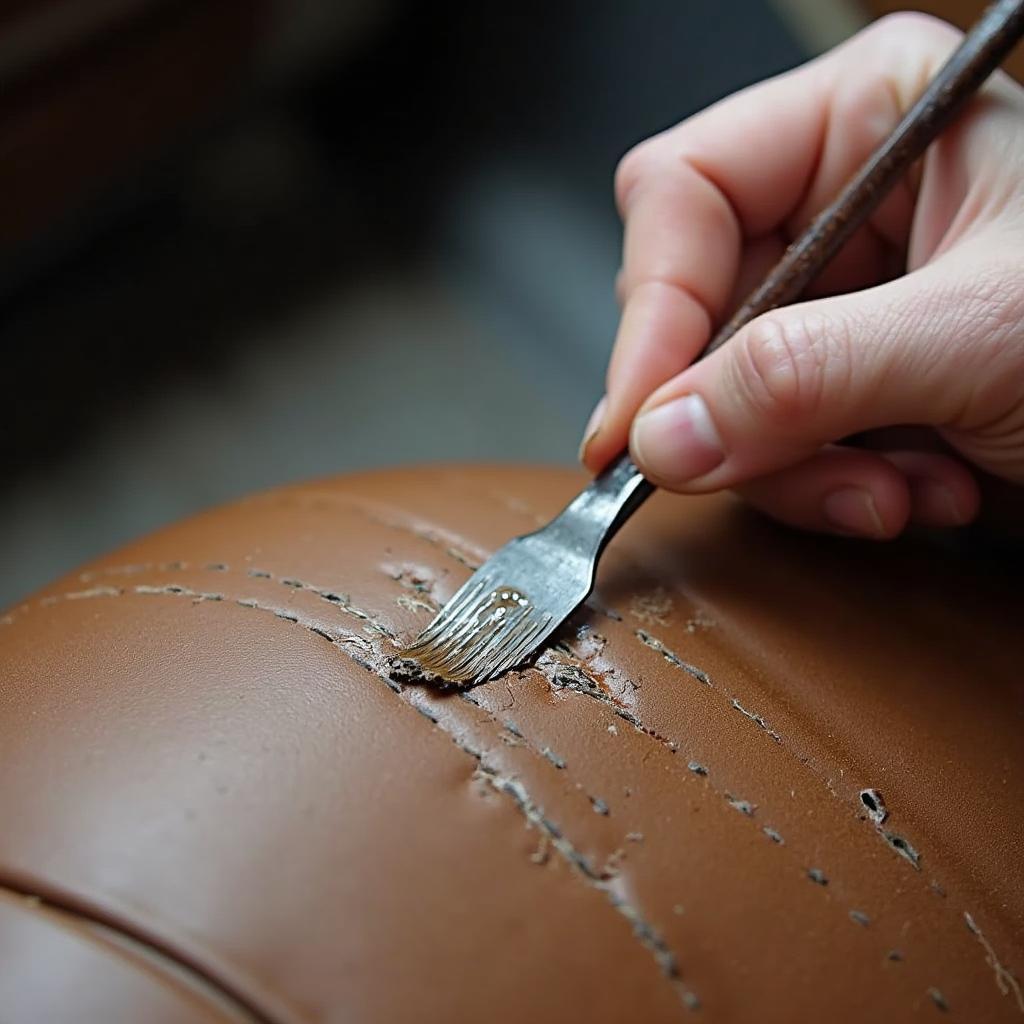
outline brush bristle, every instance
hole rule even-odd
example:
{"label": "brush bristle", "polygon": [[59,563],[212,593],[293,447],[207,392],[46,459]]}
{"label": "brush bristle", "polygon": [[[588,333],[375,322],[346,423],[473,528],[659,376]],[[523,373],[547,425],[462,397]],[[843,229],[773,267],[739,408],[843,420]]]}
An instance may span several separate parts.
{"label": "brush bristle", "polygon": [[550,622],[550,615],[538,617],[534,607],[527,596],[511,586],[488,586],[486,582],[470,580],[468,585],[457,593],[401,656],[416,660],[424,670],[447,681],[459,684],[484,682],[513,667],[529,653]]}

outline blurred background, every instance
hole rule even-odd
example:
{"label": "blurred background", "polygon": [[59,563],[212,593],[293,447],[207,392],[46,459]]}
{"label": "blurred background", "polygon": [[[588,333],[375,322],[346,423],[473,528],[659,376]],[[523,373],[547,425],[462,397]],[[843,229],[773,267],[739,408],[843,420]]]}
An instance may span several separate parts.
{"label": "blurred background", "polygon": [[[744,85],[798,64],[897,4],[828,0],[519,0],[515,3],[391,0],[0,0],[0,325],[5,413],[0,424],[0,607],[106,548],[194,511],[276,483],[367,467],[432,460],[572,461],[584,421],[599,394],[617,319],[613,290],[621,237],[610,188],[616,161],[632,144]],[[966,25],[983,5],[951,2],[922,5]]]}

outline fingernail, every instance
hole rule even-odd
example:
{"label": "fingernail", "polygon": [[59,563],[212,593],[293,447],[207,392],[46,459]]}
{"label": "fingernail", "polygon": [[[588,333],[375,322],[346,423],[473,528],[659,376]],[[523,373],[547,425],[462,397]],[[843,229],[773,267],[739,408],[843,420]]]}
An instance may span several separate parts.
{"label": "fingernail", "polygon": [[639,416],[634,422],[631,439],[632,449],[643,470],[654,479],[677,485],[691,481],[709,472],[723,462],[725,452],[704,400],[698,394],[689,394],[660,406]]}
{"label": "fingernail", "polygon": [[607,406],[607,396],[603,396],[596,404],[587,422],[578,454],[579,461],[583,461],[589,444],[599,432]]}
{"label": "fingernail", "polygon": [[843,532],[878,538],[885,536],[885,530],[879,515],[871,492],[862,488],[850,487],[831,492],[824,498],[822,507],[824,516],[832,525]]}

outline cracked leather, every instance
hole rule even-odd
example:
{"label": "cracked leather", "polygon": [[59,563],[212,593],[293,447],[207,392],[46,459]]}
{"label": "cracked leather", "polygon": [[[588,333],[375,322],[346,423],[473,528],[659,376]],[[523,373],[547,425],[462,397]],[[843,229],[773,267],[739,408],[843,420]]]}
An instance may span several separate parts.
{"label": "cracked leather", "polygon": [[[1004,569],[915,540],[880,547],[794,534],[767,523],[723,497],[683,500],[659,493],[633,518],[603,559],[597,595],[533,667],[462,694],[423,687],[394,658],[393,638],[412,637],[491,549],[551,516],[579,488],[581,477],[562,470],[437,468],[367,474],[269,492],[170,527],[66,577],[0,617],[0,886],[0,948],[19,948],[23,970],[0,973],[0,1020],[33,1021],[33,992],[77,1021],[78,956],[98,957],[109,969],[111,998],[134,999],[134,1019],[156,1020],[153,972],[193,979],[173,1020],[344,1021],[741,1021],[954,1019],[1021,1020],[1024,967],[1024,757],[1019,594]],[[144,962],[81,931],[91,927],[152,952]],[[859,797],[868,788],[884,797],[885,825],[876,824]],[[25,928],[53,935],[21,942]]]}

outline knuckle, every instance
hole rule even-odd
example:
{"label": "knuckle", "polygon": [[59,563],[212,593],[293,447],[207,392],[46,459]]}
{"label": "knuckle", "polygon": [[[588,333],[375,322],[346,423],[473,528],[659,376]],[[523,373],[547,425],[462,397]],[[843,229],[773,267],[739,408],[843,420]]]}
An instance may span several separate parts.
{"label": "knuckle", "polygon": [[886,15],[876,20],[864,33],[864,37],[887,41],[902,47],[911,46],[915,48],[923,43],[931,47],[946,47],[962,38],[963,33],[947,22],[935,16],[919,11],[897,11]]}
{"label": "knuckle", "polygon": [[1002,263],[994,261],[975,267],[973,273],[958,278],[959,293],[955,297],[956,302],[962,307],[967,317],[979,325],[983,335],[1001,349],[1008,340],[1010,335],[1016,335],[1024,318],[1024,276],[1017,261]]}
{"label": "knuckle", "polygon": [[638,144],[628,151],[620,160],[615,171],[614,192],[619,209],[624,212],[628,207],[630,198],[640,183],[649,176],[655,163],[655,139],[648,139]]}
{"label": "knuckle", "polygon": [[916,100],[925,83],[962,38],[962,32],[938,18],[918,11],[901,11],[886,15],[872,23],[843,46],[846,63],[858,68],[860,73],[852,78],[859,78],[865,83],[861,88],[873,91],[880,85],[890,92],[897,108],[905,111]]}
{"label": "knuckle", "polygon": [[1008,414],[1017,415],[1024,404],[1020,383],[1024,378],[1024,279],[1018,266],[993,262],[974,269],[973,273],[961,275],[938,304],[948,309],[949,349],[941,355],[958,366],[963,382],[969,382],[966,401],[953,418],[955,422],[977,425],[1001,419]]}
{"label": "knuckle", "polygon": [[850,343],[843,323],[817,315],[766,316],[754,322],[748,330],[745,342],[737,351],[738,387],[755,413],[776,425],[790,426],[816,415],[836,388],[845,387],[850,375],[849,362]]}

